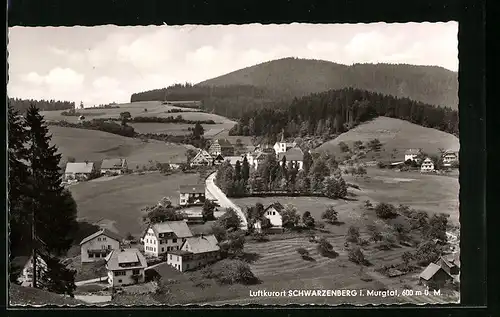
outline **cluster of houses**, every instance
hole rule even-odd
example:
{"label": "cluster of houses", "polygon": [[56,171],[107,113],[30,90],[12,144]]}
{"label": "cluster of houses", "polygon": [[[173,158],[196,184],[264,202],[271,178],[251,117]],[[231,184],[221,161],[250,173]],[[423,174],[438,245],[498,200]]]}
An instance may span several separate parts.
{"label": "cluster of houses", "polygon": [[[421,160],[422,153],[421,149],[409,149],[405,151],[404,162],[395,163],[392,165],[402,164],[405,162],[412,161],[420,165],[420,172],[432,172],[435,170],[435,166],[433,160],[427,156],[425,159]],[[458,162],[459,158],[458,157],[458,151],[448,150],[442,153],[442,159],[444,167],[450,167],[454,164]]]}
{"label": "cluster of houses", "polygon": [[123,158],[115,158],[113,159],[105,159],[101,161],[97,162],[91,162],[87,161],[83,162],[67,162],[64,174],[64,178],[66,181],[77,180],[86,180],[90,178],[92,174],[109,175],[118,175],[124,173],[128,170],[127,160]]}
{"label": "cluster of houses", "polygon": [[304,155],[303,151],[299,148],[295,142],[286,142],[282,134],[281,140],[275,143],[274,146],[264,145],[256,146],[253,150],[241,155],[234,155],[235,150],[232,144],[226,139],[217,139],[213,141],[208,150],[199,150],[195,157],[190,162],[190,166],[194,167],[199,166],[210,166],[222,164],[224,161],[228,161],[232,166],[236,166],[237,162],[242,163],[245,158],[246,158],[250,166],[257,170],[259,165],[263,163],[268,155],[274,153],[281,164],[284,156],[286,159],[287,164],[292,164],[300,170],[303,168],[303,163]]}

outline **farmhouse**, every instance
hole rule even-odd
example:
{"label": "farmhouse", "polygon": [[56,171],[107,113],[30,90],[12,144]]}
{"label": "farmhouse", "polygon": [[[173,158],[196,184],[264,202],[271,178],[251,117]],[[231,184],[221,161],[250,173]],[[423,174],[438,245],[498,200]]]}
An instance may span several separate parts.
{"label": "farmhouse", "polygon": [[103,259],[112,251],[120,248],[120,243],[122,239],[119,235],[113,232],[106,229],[102,229],[89,236],[85,238],[80,242],[81,254],[81,263],[94,262]]}
{"label": "farmhouse", "polygon": [[421,153],[421,150],[419,149],[409,149],[405,151],[404,162],[405,160],[405,162],[409,160],[416,161],[417,161],[418,157]]}
{"label": "farmhouse", "polygon": [[195,269],[216,261],[220,259],[220,249],[216,237],[213,235],[204,236],[203,234],[200,236],[187,238],[180,250],[176,250],[167,252],[167,263],[182,272]]}
{"label": "farmhouse", "polygon": [[105,174],[118,175],[124,173],[128,168],[128,167],[126,159],[118,158],[114,158],[116,159],[105,159],[102,161],[101,168],[101,174]]}
{"label": "farmhouse", "polygon": [[65,180],[84,180],[88,179],[91,174],[96,171],[95,164],[92,162],[80,162],[78,163],[68,163],[66,164],[65,175]]}
{"label": "farmhouse", "polygon": [[[282,224],[282,217],[281,213],[284,209],[284,207],[281,203],[277,202],[275,202],[267,207],[264,211],[264,217],[268,219],[269,219],[270,222],[273,229],[279,229],[279,230],[283,229]],[[261,223],[259,220],[255,223],[254,227],[257,232],[261,232],[262,230]]]}
{"label": "farmhouse", "polygon": [[433,161],[429,158],[427,158],[422,162],[421,167],[421,172],[429,172],[434,171],[434,165]]}
{"label": "farmhouse", "polygon": [[450,254],[441,256],[437,263],[442,269],[456,281],[459,281],[460,273],[460,261],[459,254],[461,253],[456,253],[454,254]]}
{"label": "farmhouse", "polygon": [[169,221],[150,225],[145,232],[143,237],[144,247],[144,253],[150,255],[158,257],[160,255],[166,252],[174,250],[179,250],[186,238],[193,236],[185,220],[179,221]]}
{"label": "farmhouse", "polygon": [[444,286],[446,282],[451,281],[451,276],[439,265],[434,263],[430,263],[419,276],[419,279],[421,283],[432,289],[439,289]]}
{"label": "farmhouse", "polygon": [[450,167],[453,163],[458,162],[458,152],[450,150],[448,150],[443,153],[442,158],[443,162],[443,166],[448,167]]}
{"label": "farmhouse", "polygon": [[279,153],[283,153],[296,146],[296,143],[294,142],[285,142],[284,137],[284,133],[282,133],[281,139],[280,141],[275,143],[273,147],[274,150],[277,156]]}
{"label": "farmhouse", "polygon": [[144,272],[147,265],[146,259],[138,249],[132,248],[130,249],[123,249],[113,250],[106,258],[106,268],[108,271],[108,281],[111,286],[117,286],[135,284],[144,282],[145,278],[145,274]]}
{"label": "farmhouse", "polygon": [[[17,279],[17,282],[21,284],[21,286],[29,287],[33,287],[33,256],[21,256],[14,258],[12,262],[12,266],[16,267],[21,269],[21,270]],[[43,255],[37,253],[37,275],[38,279],[46,273],[47,269],[47,265]]]}
{"label": "farmhouse", "polygon": [[234,148],[232,144],[226,139],[215,139],[210,146],[208,151],[210,155],[215,156],[219,155],[220,154],[224,156],[230,156],[234,155]]}
{"label": "farmhouse", "polygon": [[290,149],[283,153],[279,153],[278,155],[278,159],[281,165],[284,157],[286,160],[287,167],[288,167],[290,163],[299,170],[303,170],[303,162],[304,154],[302,150],[299,148],[295,147]]}
{"label": "farmhouse", "polygon": [[212,164],[213,160],[212,156],[206,151],[204,150],[199,150],[199,151],[195,157],[191,160],[190,165],[191,167],[198,166],[208,166]]}
{"label": "farmhouse", "polygon": [[179,205],[183,206],[198,205],[202,205],[205,201],[205,184],[197,184],[195,185],[181,185],[179,190],[180,192]]}

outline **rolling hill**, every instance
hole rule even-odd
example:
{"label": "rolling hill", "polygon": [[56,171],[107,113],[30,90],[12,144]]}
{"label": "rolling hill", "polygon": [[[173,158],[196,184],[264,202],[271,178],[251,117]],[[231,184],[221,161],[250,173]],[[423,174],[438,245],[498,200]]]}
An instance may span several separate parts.
{"label": "rolling hill", "polygon": [[453,135],[435,129],[423,127],[403,120],[385,117],[378,117],[373,120],[366,122],[338,136],[338,137],[323,144],[314,150],[316,152],[328,152],[338,156],[342,157],[342,153],[338,145],[341,142],[346,142],[351,148],[355,141],[360,141],[365,142],[376,138],[380,140],[383,145],[381,152],[378,153],[380,157],[367,157],[367,160],[371,159],[394,160],[404,159],[404,153],[407,148],[422,148],[425,153],[432,154],[438,154],[440,148],[444,149],[459,150],[459,139]]}
{"label": "rolling hill", "polygon": [[92,161],[97,161],[106,158],[127,158],[129,167],[133,169],[138,165],[146,165],[150,160],[154,161],[165,162],[180,160],[184,162],[186,146],[175,144],[167,144],[163,142],[151,140],[144,142],[138,139],[124,137],[117,135],[99,131],[55,126],[48,126],[52,137],[51,144],[58,146],[58,152],[63,155],[62,162],[66,162],[68,157],[73,157],[77,161],[81,162],[85,160]]}
{"label": "rolling hill", "polygon": [[263,63],[242,69],[211,79],[199,83],[195,86],[211,86],[218,87],[236,85],[245,85],[259,87],[263,87],[272,91],[281,91],[283,96],[301,96],[306,94],[347,87],[351,87],[399,97],[404,97],[434,105],[447,106],[454,109],[458,108],[458,74],[440,67],[432,66],[420,66],[401,64],[356,64],[348,66],[327,61],[290,58],[285,58]]}

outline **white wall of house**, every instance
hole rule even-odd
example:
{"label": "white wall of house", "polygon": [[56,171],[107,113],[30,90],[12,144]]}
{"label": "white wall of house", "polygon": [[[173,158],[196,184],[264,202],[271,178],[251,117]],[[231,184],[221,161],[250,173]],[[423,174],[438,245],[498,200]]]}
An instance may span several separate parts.
{"label": "white wall of house", "polygon": [[166,252],[173,250],[178,250],[181,248],[182,244],[185,240],[185,238],[168,238],[158,239],[155,235],[153,229],[149,228],[143,240],[144,242],[144,253],[148,255],[157,257]]}
{"label": "white wall of house", "polygon": [[282,217],[280,213],[274,208],[270,208],[265,212],[264,216],[268,219],[269,219],[273,227],[282,227]]}
{"label": "white wall of house", "polygon": [[[292,161],[287,161],[286,163],[286,167],[288,167],[288,164],[291,162],[294,164],[296,164],[298,166],[298,170],[302,170],[303,168],[303,161],[298,161],[292,160]],[[280,165],[282,165],[282,161],[280,161]]]}
{"label": "white wall of house", "polygon": [[[32,286],[33,278],[33,258],[31,257],[26,263],[21,272],[17,280],[23,286]],[[45,273],[47,269],[47,267],[46,262],[39,258],[37,261],[37,276],[39,277]]]}
{"label": "white wall of house", "polygon": [[123,173],[122,169],[114,168],[107,169],[105,168],[106,169],[101,169],[101,174],[107,174],[107,173],[111,174],[115,174],[119,175]]}
{"label": "white wall of house", "polygon": [[276,142],[273,147],[274,150],[276,154],[282,153],[286,152],[286,145],[288,145],[284,142]]}
{"label": "white wall of house", "polygon": [[[220,252],[218,251],[216,252],[209,252],[197,254],[190,254],[181,256],[181,255],[172,254],[168,254],[167,260],[167,264],[182,272],[195,269],[216,261],[220,259]],[[189,251],[188,248],[183,247],[183,251]],[[189,260],[185,259],[189,256]]]}
{"label": "white wall of house", "polygon": [[443,157],[443,165],[446,166],[451,166],[452,164],[453,163],[457,161],[457,156],[455,154],[449,153],[451,154],[445,154]]}
{"label": "white wall of house", "polygon": [[183,206],[187,205],[190,198],[191,197],[195,199],[198,198],[202,199],[205,197],[205,193],[180,193],[179,200],[179,205]]}
{"label": "white wall of house", "polygon": [[186,265],[183,262],[182,256],[173,254],[168,254],[167,259],[167,264],[182,272],[186,271],[187,269]]}
{"label": "white wall of house", "polygon": [[415,161],[416,160],[418,155],[416,154],[405,154],[404,162],[405,160],[405,162],[409,160]]}
{"label": "white wall of house", "polygon": [[108,270],[108,283],[112,286],[118,286],[134,284],[137,282],[132,277],[135,273],[140,275],[138,282],[139,283],[145,282],[145,272],[144,268],[134,269],[129,269],[125,268],[122,270],[116,270],[114,271]]}
{"label": "white wall of house", "polygon": [[423,172],[427,172],[434,171],[434,165],[432,161],[428,161],[426,160],[422,163],[421,167],[421,171]]}
{"label": "white wall of house", "polygon": [[[108,254],[113,250],[120,249],[120,242],[114,239],[101,234],[97,237],[93,238],[92,240],[88,241],[81,245],[81,260],[83,263],[88,262],[93,262],[101,260],[105,258],[107,254]],[[93,255],[92,250],[105,250],[106,252],[101,254],[97,253]]]}

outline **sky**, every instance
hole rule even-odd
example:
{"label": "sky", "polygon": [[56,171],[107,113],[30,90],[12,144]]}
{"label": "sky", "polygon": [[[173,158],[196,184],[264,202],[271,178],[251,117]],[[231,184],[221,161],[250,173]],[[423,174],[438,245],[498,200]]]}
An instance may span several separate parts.
{"label": "sky", "polygon": [[454,71],[458,71],[458,22],[447,23],[302,24],[262,25],[258,24],[238,25],[133,26],[123,27],[110,25],[94,27],[9,27],[8,59],[9,67],[8,97],[66,100],[78,103],[83,100],[85,107],[113,102],[128,103],[132,93],[165,87],[175,83],[197,83],[239,69],[279,58],[294,57],[325,60],[348,65],[355,63],[398,63],[440,66]]}

